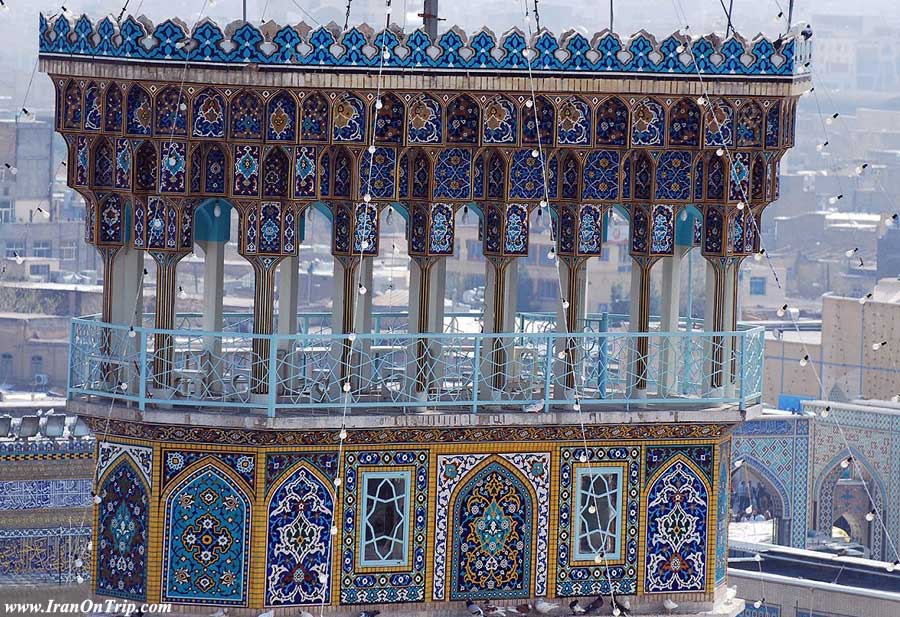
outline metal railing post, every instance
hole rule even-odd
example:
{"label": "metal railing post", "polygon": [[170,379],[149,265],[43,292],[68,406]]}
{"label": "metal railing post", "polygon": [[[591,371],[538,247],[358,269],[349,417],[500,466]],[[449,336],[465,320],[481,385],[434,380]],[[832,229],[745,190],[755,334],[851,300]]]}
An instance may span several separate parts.
{"label": "metal railing post", "polygon": [[277,379],[278,375],[277,366],[277,336],[271,334],[266,336],[269,340],[268,377],[267,417],[271,418],[275,418],[275,407],[277,399]]}
{"label": "metal railing post", "polygon": [[550,408],[551,385],[553,374],[554,340],[552,335],[547,335],[546,356],[544,399],[544,412],[549,414]]}
{"label": "metal railing post", "polygon": [[480,375],[481,361],[481,339],[477,335],[474,340],[474,351],[473,382],[473,393],[471,413],[476,414],[477,410],[481,377]]}
{"label": "metal railing post", "polygon": [[747,362],[745,345],[747,332],[746,331],[740,334],[740,349],[739,376],[740,382],[738,388],[739,409],[745,409],[745,400],[744,396],[745,392],[745,382],[747,374]]}
{"label": "metal railing post", "polygon": [[609,313],[604,311],[601,315],[599,325],[599,333],[600,337],[598,359],[598,397],[605,400],[606,396],[608,370],[608,343],[607,336],[609,324]]}
{"label": "metal railing post", "polygon": [[146,407],[147,368],[148,367],[147,348],[147,341],[148,333],[143,330],[140,331],[139,374],[139,390],[138,394],[139,398],[138,402],[139,410],[144,411]]}
{"label": "metal railing post", "polygon": [[74,366],[75,364],[74,357],[74,347],[73,343],[75,336],[75,326],[76,320],[70,320],[69,352],[68,357],[68,363],[66,393],[67,400],[72,400],[72,386]]}

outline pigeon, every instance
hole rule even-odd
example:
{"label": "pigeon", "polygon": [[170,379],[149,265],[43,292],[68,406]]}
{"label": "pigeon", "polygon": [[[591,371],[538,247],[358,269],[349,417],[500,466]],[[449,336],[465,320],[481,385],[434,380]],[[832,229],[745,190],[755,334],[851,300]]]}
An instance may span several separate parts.
{"label": "pigeon", "polygon": [[365,610],[360,612],[358,616],[359,617],[375,617],[381,613],[381,611],[376,609],[372,609],[374,610]]}
{"label": "pigeon", "polygon": [[535,605],[534,607],[537,612],[542,615],[546,615],[549,614],[559,607],[559,604],[555,603],[551,603],[539,598],[535,601]]}
{"label": "pigeon", "polygon": [[810,24],[807,24],[805,28],[801,31],[801,35],[805,41],[807,41],[813,36],[813,32],[812,28]]}
{"label": "pigeon", "polygon": [[597,611],[602,607],[603,603],[603,599],[602,595],[598,596],[585,607],[586,614],[591,614]]}
{"label": "pigeon", "polygon": [[484,615],[488,616],[497,617],[505,617],[505,610],[500,608],[495,605],[491,604],[489,601],[485,601],[484,606]]}
{"label": "pigeon", "polygon": [[569,607],[572,615],[580,615],[585,613],[585,609],[579,605],[578,600],[573,600],[569,603]]}
{"label": "pigeon", "polygon": [[511,607],[507,607],[506,611],[514,615],[528,615],[531,611],[532,607],[530,603],[526,603]]}
{"label": "pigeon", "polygon": [[616,617],[630,617],[630,603],[627,599],[617,600],[614,596],[611,599],[611,604],[613,609],[612,614]]}
{"label": "pigeon", "polygon": [[485,611],[471,600],[466,600],[466,607],[469,614],[478,617],[483,617]]}
{"label": "pigeon", "polygon": [[736,586],[732,587],[726,587],[726,592],[725,597],[728,602],[732,601],[737,595],[737,590]]}
{"label": "pigeon", "polygon": [[214,612],[210,617],[224,617],[228,612],[228,608],[221,608]]}
{"label": "pigeon", "polygon": [[664,608],[668,611],[672,611],[676,609],[679,605],[671,599],[670,598],[666,598],[663,603]]}
{"label": "pigeon", "polygon": [[258,617],[274,617],[274,610],[268,610],[270,611],[266,611],[259,614]]}
{"label": "pigeon", "polygon": [[314,617],[312,614],[306,611],[301,610],[299,614],[299,617]]}

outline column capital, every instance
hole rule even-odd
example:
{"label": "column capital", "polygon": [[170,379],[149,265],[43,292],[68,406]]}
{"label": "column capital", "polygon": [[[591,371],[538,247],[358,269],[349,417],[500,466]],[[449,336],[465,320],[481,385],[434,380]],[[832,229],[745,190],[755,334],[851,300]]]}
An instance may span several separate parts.
{"label": "column capital", "polygon": [[707,258],[726,257],[744,257],[759,251],[760,245],[759,229],[761,224],[761,208],[755,213],[754,208],[746,207],[739,210],[735,207],[708,204],[703,206],[703,223],[701,239],[701,249],[703,256]]}
{"label": "column capital", "polygon": [[408,253],[410,257],[415,259],[451,256],[454,254],[454,241],[455,225],[454,220],[455,208],[449,204],[437,203],[414,203],[409,204],[408,241]]}
{"label": "column capital", "polygon": [[348,257],[376,256],[378,252],[379,226],[379,209],[375,203],[332,202],[330,206],[333,214],[332,254],[335,258]]}
{"label": "column capital", "polygon": [[606,209],[602,206],[587,204],[580,205],[574,203],[565,202],[551,205],[557,216],[554,223],[556,242],[556,252],[560,258],[587,258],[600,255],[602,251],[603,232],[605,221]]}
{"label": "column capital", "polygon": [[199,203],[198,199],[175,198],[156,195],[132,195],[133,207],[132,226],[134,247],[143,250],[161,252],[180,252],[187,254],[193,250],[194,224],[194,211]]}
{"label": "column capital", "polygon": [[280,261],[283,257],[296,255],[298,250],[298,234],[301,205],[295,203],[276,200],[237,200],[233,203],[239,214],[240,228],[238,252],[252,263],[251,257],[258,257],[266,262]]}
{"label": "column capital", "polygon": [[529,241],[529,217],[532,206],[515,203],[486,203],[483,207],[483,252],[486,258],[511,258],[527,256]]}

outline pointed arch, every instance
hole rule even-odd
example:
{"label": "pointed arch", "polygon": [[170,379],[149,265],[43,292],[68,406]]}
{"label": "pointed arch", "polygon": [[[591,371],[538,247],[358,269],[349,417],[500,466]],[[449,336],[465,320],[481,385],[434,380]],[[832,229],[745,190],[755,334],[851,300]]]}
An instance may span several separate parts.
{"label": "pointed arch", "polygon": [[329,196],[337,198],[350,198],[353,194],[354,189],[355,167],[355,159],[353,155],[346,147],[340,146],[329,148],[330,152],[329,159],[331,164],[329,173],[323,175],[326,179],[330,179],[329,188]]}
{"label": "pointed arch", "polygon": [[336,98],[332,106],[332,141],[337,142],[359,143],[365,141],[366,123],[366,107],[361,98],[350,92],[345,92]]}
{"label": "pointed arch", "polygon": [[419,201],[427,201],[431,199],[433,188],[432,184],[433,174],[433,162],[424,148],[420,147],[411,147],[404,151],[403,157],[405,168],[401,173],[405,174],[405,178],[400,182],[404,187],[408,181],[405,199]]}
{"label": "pointed arch", "polygon": [[192,105],[192,137],[199,138],[221,138],[225,137],[226,117],[226,108],[225,97],[217,90],[213,88],[206,88],[194,97]]}
{"label": "pointed arch", "polygon": [[177,476],[163,494],[165,514],[162,584],[162,601],[224,606],[243,606],[247,604],[249,584],[251,500],[245,483],[219,461],[210,457],[204,457]]}
{"label": "pointed arch", "polygon": [[754,205],[762,204],[766,201],[767,167],[767,162],[762,154],[757,154],[753,160],[751,171],[750,192],[750,197]]}
{"label": "pointed arch", "polygon": [[648,480],[647,507],[645,515],[645,563],[644,592],[649,593],[668,593],[702,591],[706,589],[708,546],[708,534],[710,522],[710,499],[711,491],[701,471],[685,456],[679,453],[674,456]]}
{"label": "pointed arch", "polygon": [[556,111],[551,101],[543,95],[536,95],[534,99],[534,103],[530,108],[526,105],[523,111],[522,126],[522,144],[535,145],[539,143],[543,146],[553,146],[556,123]]}
{"label": "pointed arch", "polygon": [[290,164],[289,157],[282,148],[277,147],[269,147],[264,159],[262,173],[262,183],[263,197],[287,197],[290,184]]}
{"label": "pointed arch", "polygon": [[92,165],[92,185],[97,187],[108,188],[112,188],[115,180],[115,157],[111,143],[104,137],[100,137],[96,141],[93,147],[93,153],[91,157]]}
{"label": "pointed arch", "polygon": [[627,146],[628,133],[630,124],[630,114],[627,106],[619,97],[609,97],[599,104],[596,115],[596,144],[608,146]]}
{"label": "pointed arch", "polygon": [[708,112],[705,116],[705,142],[706,146],[717,146],[730,147],[734,146],[734,109],[726,100],[719,98],[710,102],[710,107]]}
{"label": "pointed arch", "polygon": [[134,84],[129,88],[126,100],[126,133],[132,135],[147,136],[152,134],[153,120],[152,101],[150,96],[144,88],[138,84]]}
{"label": "pointed arch", "polygon": [[84,130],[97,131],[101,129],[101,93],[97,83],[92,81],[87,84],[85,89],[84,100]]}
{"label": "pointed arch", "polygon": [[[267,503],[267,516],[265,590],[265,606],[296,606],[329,604],[331,599],[331,586],[330,575],[333,563],[331,527],[334,523],[335,498],[330,487],[332,483],[308,461],[301,461],[286,471],[271,489]],[[302,540],[296,535],[302,531]]]}
{"label": "pointed arch", "polygon": [[592,136],[592,114],[591,105],[581,97],[570,96],[560,104],[557,125],[557,142],[561,145],[590,145]]}
{"label": "pointed arch", "polygon": [[258,140],[262,138],[263,112],[264,107],[261,98],[251,90],[244,90],[237,93],[232,99],[229,110],[230,119],[229,132],[231,138],[235,139]]}
{"label": "pointed arch", "polygon": [[502,200],[506,198],[507,180],[507,174],[508,162],[506,156],[499,149],[485,149],[485,198],[491,200]]}
{"label": "pointed arch", "polygon": [[[858,472],[858,466],[863,469],[868,478],[860,478],[868,487],[860,492],[859,496],[867,501],[866,506],[854,508],[863,514],[870,508],[876,509],[883,518],[888,493],[880,475],[866,456],[857,447],[851,446],[836,453],[832,459],[824,466],[822,471],[815,480],[813,488],[816,517],[815,525],[817,529],[830,532],[833,523],[838,514],[835,507],[836,489],[844,474],[851,477]],[[872,552],[872,557],[877,560],[885,556],[883,532],[882,526],[873,521],[868,523],[869,538],[857,537],[856,540],[868,545]],[[846,469],[842,468],[841,463],[852,455],[853,461]],[[860,522],[854,520],[856,530],[859,531]]]}
{"label": "pointed arch", "polygon": [[482,143],[487,144],[512,144],[516,142],[518,131],[518,109],[511,99],[498,94],[485,104],[482,116]]}
{"label": "pointed arch", "polygon": [[722,201],[725,197],[725,169],[724,158],[713,154],[707,158],[706,181],[706,201]]}
{"label": "pointed arch", "polygon": [[652,97],[645,97],[636,104],[632,112],[631,131],[631,140],[632,146],[665,146],[665,138],[666,114],[664,106]]}
{"label": "pointed arch", "polygon": [[686,97],[680,99],[673,105],[670,113],[669,132],[669,145],[676,146],[698,147],[700,143],[700,131],[702,119],[701,110],[692,98]]}
{"label": "pointed arch", "polygon": [[480,123],[480,108],[472,97],[466,94],[460,94],[449,102],[447,106],[447,142],[453,144],[462,144],[477,145]]}
{"label": "pointed arch", "polygon": [[122,91],[117,83],[113,82],[108,85],[104,94],[103,117],[103,131],[117,134],[122,132],[123,108],[123,102]]}
{"label": "pointed arch", "polygon": [[297,111],[297,103],[291,91],[284,90],[275,95],[268,101],[266,115],[267,120],[266,133],[266,140],[273,141],[292,142],[296,141]]}
{"label": "pointed arch", "polygon": [[187,93],[180,87],[170,86],[163,89],[156,95],[155,116],[155,133],[159,135],[172,136],[185,136],[187,132]]}
{"label": "pointed arch", "polygon": [[409,107],[407,125],[407,143],[430,144],[436,144],[443,141],[443,107],[438,99],[426,93],[422,93],[410,102]]}
{"label": "pointed arch", "polygon": [[147,561],[149,534],[149,489],[137,464],[128,453],[123,453],[117,462],[110,466],[98,480],[98,494],[101,500],[97,516],[97,538],[96,559],[94,565],[96,591],[102,594],[131,600],[147,600]]}
{"label": "pointed arch", "polygon": [[228,173],[230,169],[228,162],[228,154],[226,150],[221,147],[217,143],[213,143],[206,149],[203,166],[203,192],[209,194],[225,194],[228,183]]}
{"label": "pointed arch", "polygon": [[62,125],[64,129],[73,129],[80,130],[82,127],[83,111],[82,90],[80,84],[77,80],[70,80],[66,85],[63,92],[63,104]]}
{"label": "pointed arch", "polygon": [[623,184],[628,183],[625,198],[635,201],[648,202],[654,198],[655,166],[649,152],[637,150],[630,153],[625,163],[625,170]]}
{"label": "pointed arch", "polygon": [[559,191],[560,199],[567,200],[579,200],[582,194],[580,181],[581,179],[581,161],[576,153],[567,151],[562,153],[561,157]]}
{"label": "pointed arch", "polygon": [[741,468],[731,470],[731,475],[732,479],[731,484],[734,487],[740,481],[736,479],[742,472],[742,469],[746,467],[759,476],[764,479],[778,499],[777,506],[772,513],[776,518],[787,519],[792,519],[792,506],[787,487],[785,487],[781,479],[772,471],[770,467],[754,456],[743,453],[740,457],[744,462]]}
{"label": "pointed arch", "polygon": [[763,147],[763,115],[762,108],[752,99],[747,101],[739,108],[737,116],[737,147]]}
{"label": "pointed arch", "polygon": [[[471,470],[452,491],[449,503],[451,549],[448,553],[449,600],[509,598],[527,598],[532,596],[532,584],[535,568],[538,500],[531,483],[520,470],[499,456],[491,455]],[[474,566],[475,561],[493,558],[500,561],[497,568],[490,570]],[[493,535],[484,531],[492,528],[498,530]]]}
{"label": "pointed arch", "polygon": [[322,93],[313,93],[304,98],[301,105],[302,116],[301,121],[300,139],[304,142],[328,142],[330,135],[329,125],[330,105],[327,98]]}
{"label": "pointed arch", "polygon": [[153,140],[144,140],[138,147],[135,153],[134,178],[132,184],[137,191],[157,192],[158,176],[157,152]]}
{"label": "pointed arch", "polygon": [[400,98],[390,92],[385,92],[380,95],[381,108],[375,100],[372,105],[372,113],[375,114],[374,139],[376,143],[402,145],[405,127],[405,107]]}

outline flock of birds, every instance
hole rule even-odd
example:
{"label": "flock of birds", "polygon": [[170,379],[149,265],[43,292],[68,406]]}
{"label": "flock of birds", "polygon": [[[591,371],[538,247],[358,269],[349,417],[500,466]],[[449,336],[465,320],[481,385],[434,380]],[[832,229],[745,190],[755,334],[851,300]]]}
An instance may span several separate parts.
{"label": "flock of birds", "polygon": [[[496,617],[521,616],[534,614],[541,615],[559,614],[560,604],[547,601],[539,598],[532,603],[524,603],[513,606],[498,607],[487,601],[481,606],[470,600],[465,601],[468,614],[474,617]],[[604,604],[604,596],[600,595],[583,606],[577,599],[567,603],[571,615],[598,615]],[[610,597],[609,602],[614,617],[630,617],[631,604],[626,598]]]}
{"label": "flock of birds", "polygon": [[[513,606],[499,607],[487,601],[480,605],[471,600],[466,600],[466,611],[472,617],[510,617],[530,615],[549,615],[560,614],[560,604],[551,602],[538,598],[532,604],[528,602]],[[604,604],[605,598],[602,594],[583,606],[577,599],[567,603],[571,615],[580,616],[598,615]],[[614,617],[630,617],[631,605],[627,598],[621,598],[609,597],[609,606]],[[378,610],[373,609],[360,611],[356,617],[376,617],[382,613]],[[228,608],[222,608],[211,614],[210,617],[226,617],[228,613]],[[259,613],[258,617],[274,617],[274,610]],[[297,617],[315,617],[310,613],[302,610]],[[674,609],[678,605],[668,600],[673,606],[665,605],[668,610]]]}
{"label": "flock of birds", "polygon": [[[562,615],[564,610],[561,605],[538,598],[533,603],[527,602],[513,606],[497,606],[488,601],[479,604],[471,600],[466,600],[466,612],[471,617],[510,617],[532,615]],[[613,617],[631,617],[631,604],[627,598],[601,595],[583,605],[578,599],[568,602],[569,614],[575,616],[599,615],[605,605]],[[378,617],[382,612],[378,610],[361,610],[356,617]],[[670,612],[678,608],[678,604],[667,597],[663,603],[664,608]],[[210,617],[226,617],[229,609],[223,608],[211,614]],[[736,588],[727,588],[727,598],[730,602],[736,595]],[[274,610],[259,613],[258,617],[274,617]],[[297,617],[315,617],[310,613],[302,610]]]}

